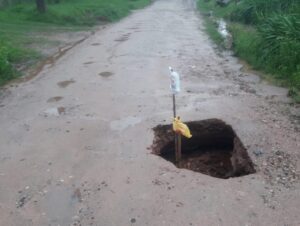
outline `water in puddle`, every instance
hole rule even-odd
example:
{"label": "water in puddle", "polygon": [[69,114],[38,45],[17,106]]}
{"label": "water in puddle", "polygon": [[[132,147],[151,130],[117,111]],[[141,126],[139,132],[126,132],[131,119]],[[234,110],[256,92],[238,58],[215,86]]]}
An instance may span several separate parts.
{"label": "water in puddle", "polygon": [[50,221],[56,225],[70,225],[72,218],[75,213],[75,206],[78,202],[78,200],[74,195],[74,191],[71,189],[61,186],[56,186],[49,190],[49,191],[45,197],[45,201],[43,204],[43,209],[45,209],[48,218],[52,220]]}
{"label": "water in puddle", "polygon": [[43,112],[45,116],[60,116],[60,115],[65,113],[65,107],[58,107],[56,108],[51,108],[47,109]]}

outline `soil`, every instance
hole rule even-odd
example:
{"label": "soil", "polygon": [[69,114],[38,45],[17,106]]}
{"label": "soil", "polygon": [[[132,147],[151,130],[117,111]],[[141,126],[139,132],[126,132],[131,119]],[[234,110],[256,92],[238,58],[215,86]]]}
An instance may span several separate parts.
{"label": "soil", "polygon": [[[229,52],[218,52],[204,31],[203,23],[195,8],[195,0],[156,0],[149,7],[137,11],[121,21],[107,26],[71,48],[50,64],[45,65],[33,76],[23,82],[13,83],[1,90],[0,97],[0,145],[0,225],[173,225],[222,225],[229,226],[253,225],[300,226],[299,206],[300,136],[300,118],[299,107],[288,98],[286,89],[273,86],[261,80],[255,73],[241,70],[244,66]],[[181,91],[177,96],[177,111],[183,122],[217,118],[232,126],[253,162],[256,173],[238,177],[231,177],[225,180],[184,169],[179,169],[172,163],[152,154],[151,146],[154,138],[153,127],[160,124],[170,124],[172,120],[172,99],[169,87],[169,65],[181,75]],[[57,85],[64,81],[76,81],[64,88]],[[98,75],[102,72],[114,72],[108,79]],[[46,102],[53,97],[63,97],[57,102]]]}
{"label": "soil", "polygon": [[182,136],[181,149],[182,157],[180,161],[176,162],[174,134],[171,125],[159,125],[154,128],[155,135],[152,147],[153,153],[158,155],[169,161],[173,162],[178,168],[183,168],[202,173],[215,177],[226,179],[232,177],[237,177],[247,175],[255,172],[253,163],[248,154],[246,149],[239,138],[231,127],[221,120],[215,119],[210,119],[206,120],[188,122],[186,123],[192,133],[192,137],[188,139]]}

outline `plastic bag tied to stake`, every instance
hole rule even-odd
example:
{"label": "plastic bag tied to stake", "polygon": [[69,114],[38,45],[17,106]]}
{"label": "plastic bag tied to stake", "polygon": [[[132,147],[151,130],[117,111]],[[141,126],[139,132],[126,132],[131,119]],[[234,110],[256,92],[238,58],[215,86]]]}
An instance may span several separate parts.
{"label": "plastic bag tied to stake", "polygon": [[176,117],[175,119],[174,117],[173,124],[173,128],[174,132],[177,132],[175,133],[180,134],[188,138],[191,138],[192,136],[192,134],[191,134],[189,129],[187,125],[183,123],[180,119],[180,117]]}
{"label": "plastic bag tied to stake", "polygon": [[169,67],[171,84],[170,87],[171,90],[173,95],[173,117],[174,115],[173,124],[173,129],[175,133],[175,156],[178,167],[180,167],[181,161],[181,135],[182,135],[188,138],[191,138],[192,136],[189,129],[186,124],[182,123],[179,116],[176,115],[176,100],[175,96],[180,92],[180,79],[179,74],[175,71],[174,71],[172,67]]}

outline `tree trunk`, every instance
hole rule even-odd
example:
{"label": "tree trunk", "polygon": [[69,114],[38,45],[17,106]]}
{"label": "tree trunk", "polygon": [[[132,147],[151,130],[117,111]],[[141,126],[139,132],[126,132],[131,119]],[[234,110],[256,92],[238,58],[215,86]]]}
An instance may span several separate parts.
{"label": "tree trunk", "polygon": [[45,0],[36,0],[36,4],[38,12],[41,13],[45,13],[46,11],[46,7]]}

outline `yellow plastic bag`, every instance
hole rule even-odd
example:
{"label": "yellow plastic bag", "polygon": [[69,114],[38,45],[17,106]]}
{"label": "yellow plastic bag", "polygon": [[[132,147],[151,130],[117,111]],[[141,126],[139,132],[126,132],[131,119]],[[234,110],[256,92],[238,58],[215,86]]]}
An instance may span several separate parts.
{"label": "yellow plastic bag", "polygon": [[189,129],[187,125],[182,122],[181,121],[179,117],[177,117],[173,119],[173,130],[177,133],[179,133],[184,136],[188,138],[191,138],[192,136]]}

